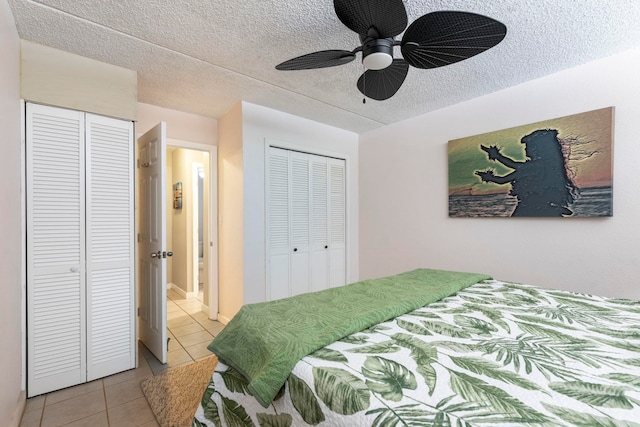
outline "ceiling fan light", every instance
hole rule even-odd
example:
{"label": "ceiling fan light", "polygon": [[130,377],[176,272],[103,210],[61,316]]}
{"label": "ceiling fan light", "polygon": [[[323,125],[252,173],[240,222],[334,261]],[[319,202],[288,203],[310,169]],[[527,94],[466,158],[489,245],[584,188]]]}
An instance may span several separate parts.
{"label": "ceiling fan light", "polygon": [[394,40],[391,38],[381,39],[365,38],[363,42],[362,56],[363,54],[362,62],[365,68],[369,70],[381,70],[391,65],[393,61],[393,50]]}
{"label": "ceiling fan light", "polygon": [[393,57],[387,53],[383,52],[375,52],[370,54],[363,58],[363,64],[366,69],[371,70],[380,70],[386,68],[391,65],[393,61]]}

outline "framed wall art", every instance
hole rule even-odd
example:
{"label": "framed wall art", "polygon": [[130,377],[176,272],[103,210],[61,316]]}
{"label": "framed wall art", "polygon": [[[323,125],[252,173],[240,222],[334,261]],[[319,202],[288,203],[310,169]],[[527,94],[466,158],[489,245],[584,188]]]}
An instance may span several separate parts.
{"label": "framed wall art", "polygon": [[177,182],[177,183],[173,185],[173,205],[174,209],[182,209],[182,182]]}
{"label": "framed wall art", "polygon": [[612,216],[613,106],[591,111],[469,137],[448,141],[449,217],[599,217]]}

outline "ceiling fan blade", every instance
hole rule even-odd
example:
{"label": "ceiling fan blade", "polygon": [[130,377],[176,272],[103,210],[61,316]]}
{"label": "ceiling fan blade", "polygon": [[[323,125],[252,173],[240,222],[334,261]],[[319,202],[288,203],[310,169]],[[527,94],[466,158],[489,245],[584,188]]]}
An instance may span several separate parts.
{"label": "ceiling fan blade", "polygon": [[326,50],[324,51],[319,51],[297,57],[278,64],[275,68],[279,70],[304,70],[331,67],[346,64],[354,60],[356,53],[344,50]]}
{"label": "ceiling fan blade", "polygon": [[363,73],[357,82],[357,86],[361,93],[372,99],[381,101],[389,98],[395,94],[404,82],[408,72],[409,64],[405,61],[401,59],[394,59],[390,66],[381,70],[368,70]]}
{"label": "ceiling fan blade", "polygon": [[440,11],[427,14],[419,18],[408,27],[403,36],[401,43],[401,49],[404,59],[412,66],[425,69],[444,66],[467,59],[493,47],[502,41],[506,34],[507,30],[505,25],[491,18],[485,16],[467,12],[451,11]]}
{"label": "ceiling fan blade", "polygon": [[[334,0],[334,6],[336,14],[342,23],[350,29],[361,35],[366,36],[368,35],[375,38],[386,38],[393,37],[401,33],[407,26],[407,15],[405,7],[402,0]],[[375,27],[376,33],[370,34],[371,27]]]}

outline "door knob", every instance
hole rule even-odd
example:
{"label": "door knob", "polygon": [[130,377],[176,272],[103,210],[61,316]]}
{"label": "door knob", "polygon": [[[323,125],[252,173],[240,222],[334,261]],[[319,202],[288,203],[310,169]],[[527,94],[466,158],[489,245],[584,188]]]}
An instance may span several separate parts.
{"label": "door knob", "polygon": [[296,251],[299,249],[295,248],[293,250],[294,252],[298,252]]}
{"label": "door knob", "polygon": [[167,253],[166,251],[166,255],[169,257],[170,257],[174,254],[173,253],[172,251],[168,251]]}
{"label": "door knob", "polygon": [[162,256],[162,252],[160,251],[156,252],[153,252],[150,254],[151,258],[161,258]]}

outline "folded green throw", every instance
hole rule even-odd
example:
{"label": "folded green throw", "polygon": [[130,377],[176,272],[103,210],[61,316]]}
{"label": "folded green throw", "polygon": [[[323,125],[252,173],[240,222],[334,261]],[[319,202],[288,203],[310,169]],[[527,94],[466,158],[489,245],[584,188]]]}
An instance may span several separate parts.
{"label": "folded green throw", "polygon": [[269,405],[285,382],[297,362],[307,355],[344,337],[441,299],[480,281],[491,278],[487,275],[424,269],[420,269],[388,277],[362,281],[344,286],[273,301],[243,306],[218,336],[209,344],[208,349],[214,353],[226,364],[236,369],[248,380],[250,393],[265,407]]}

